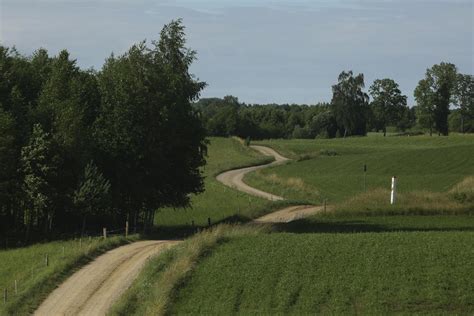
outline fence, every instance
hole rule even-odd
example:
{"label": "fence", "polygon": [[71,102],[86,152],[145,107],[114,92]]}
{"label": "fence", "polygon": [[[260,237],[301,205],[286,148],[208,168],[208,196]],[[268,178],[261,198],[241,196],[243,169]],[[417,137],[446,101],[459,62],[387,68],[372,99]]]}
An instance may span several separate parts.
{"label": "fence", "polygon": [[[4,284],[0,285],[1,294],[1,301],[5,304],[12,300],[13,298],[21,295],[27,292],[30,287],[44,280],[45,274],[51,273],[59,267],[74,263],[75,261],[101,246],[108,237],[119,236],[128,236],[128,221],[124,228],[112,230],[103,229],[100,233],[72,239],[60,245],[55,249],[51,249],[39,255],[26,265],[29,267],[6,278],[8,284]],[[24,266],[25,262],[20,264]]]}

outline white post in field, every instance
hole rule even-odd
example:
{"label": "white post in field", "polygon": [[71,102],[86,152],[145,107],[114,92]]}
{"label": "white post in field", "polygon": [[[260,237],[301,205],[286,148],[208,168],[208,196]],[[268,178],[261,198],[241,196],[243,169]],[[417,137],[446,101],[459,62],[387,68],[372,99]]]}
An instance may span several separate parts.
{"label": "white post in field", "polygon": [[396,199],[396,188],[397,180],[396,176],[393,176],[392,179],[391,187],[391,191],[390,204],[393,205],[395,203]]}

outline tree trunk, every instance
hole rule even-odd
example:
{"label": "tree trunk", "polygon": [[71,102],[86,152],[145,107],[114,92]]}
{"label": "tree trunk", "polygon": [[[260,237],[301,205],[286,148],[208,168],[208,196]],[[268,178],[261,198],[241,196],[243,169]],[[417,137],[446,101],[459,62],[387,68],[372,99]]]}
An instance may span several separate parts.
{"label": "tree trunk", "polygon": [[86,215],[83,216],[82,226],[81,233],[81,237],[84,237],[85,230],[86,224]]}
{"label": "tree trunk", "polygon": [[344,134],[343,138],[345,138],[347,134],[347,128],[345,128]]}

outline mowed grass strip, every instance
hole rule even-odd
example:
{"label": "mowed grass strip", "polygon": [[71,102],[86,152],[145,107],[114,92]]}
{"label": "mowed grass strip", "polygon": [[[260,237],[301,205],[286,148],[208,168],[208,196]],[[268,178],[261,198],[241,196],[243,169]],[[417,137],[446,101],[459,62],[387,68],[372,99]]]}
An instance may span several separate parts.
{"label": "mowed grass strip", "polygon": [[[51,291],[75,271],[106,251],[129,242],[137,240],[138,236],[133,235],[128,238],[121,237],[97,238],[78,240],[60,241],[38,244],[22,248],[0,251],[0,315],[30,315],[35,309],[47,296]],[[4,289],[7,289],[7,304],[3,302]],[[17,283],[17,293],[15,293],[15,279]],[[46,267],[46,254],[48,258],[48,264]]]}
{"label": "mowed grass strip", "polygon": [[270,203],[263,199],[251,196],[225,186],[216,180],[215,176],[221,172],[241,167],[267,163],[271,162],[273,159],[262,155],[255,151],[245,146],[237,138],[223,138],[211,137],[208,152],[207,164],[203,170],[205,177],[205,192],[191,197],[191,208],[166,208],[158,210],[155,216],[155,225],[165,227],[186,225],[190,226],[193,220],[196,226],[207,226],[207,219],[211,218],[212,223],[218,222],[235,216],[239,216],[245,218],[252,218],[257,216],[264,212]]}
{"label": "mowed grass strip", "polygon": [[269,315],[280,314],[379,314],[396,313],[411,314],[415,313],[430,314],[472,314],[474,310],[474,253],[474,232],[413,232],[409,233],[312,234],[276,234],[236,237],[219,247],[199,264],[180,291],[172,307],[171,314],[199,314],[212,315],[247,314]]}
{"label": "mowed grass strip", "polygon": [[[295,159],[305,159],[285,165],[266,169],[245,176],[245,181],[251,185],[276,194],[285,193],[285,197],[295,199],[306,199],[319,204],[325,199],[332,203],[337,203],[364,192],[364,177],[363,166],[367,165],[366,181],[365,191],[382,188],[389,190],[392,176],[398,176],[398,192],[403,193],[419,191],[442,192],[447,191],[466,177],[474,174],[474,164],[471,157],[474,157],[474,135],[455,135],[447,137],[371,137],[325,140],[274,140],[255,143],[268,145]],[[292,184],[297,183],[303,190]],[[287,180],[293,178],[292,183]]]}

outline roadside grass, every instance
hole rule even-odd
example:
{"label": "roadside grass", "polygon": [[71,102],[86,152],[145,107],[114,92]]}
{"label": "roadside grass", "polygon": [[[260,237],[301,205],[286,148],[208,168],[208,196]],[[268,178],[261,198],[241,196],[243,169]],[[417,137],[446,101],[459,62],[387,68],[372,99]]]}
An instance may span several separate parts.
{"label": "roadside grass", "polygon": [[213,249],[235,237],[242,236],[256,236],[267,229],[262,226],[242,226],[222,224],[211,229],[198,233],[191,238],[150,260],[130,288],[111,309],[110,315],[163,315],[169,313],[173,302],[181,289],[186,283],[188,279],[200,261],[210,254]]}
{"label": "roadside grass", "polygon": [[[0,288],[2,296],[0,303],[0,315],[30,315],[47,296],[56,287],[77,270],[98,256],[111,249],[138,239],[136,234],[127,239],[123,237],[110,237],[105,240],[99,238],[83,239],[81,243],[79,239],[64,241],[58,241],[34,245],[22,248],[0,251]],[[7,289],[7,304],[3,302],[4,289]],[[15,293],[15,280],[17,280],[17,293]],[[46,266],[46,254],[48,258],[48,266]]]}
{"label": "roadside grass", "polygon": [[374,232],[410,232],[414,231],[423,232],[431,231],[435,232],[444,231],[442,232],[453,231],[463,232],[465,231],[474,232],[474,216],[470,215],[460,215],[456,216],[446,215],[399,215],[383,216],[345,215],[328,212],[317,214],[312,216],[287,223],[273,225],[273,231],[278,232],[305,233],[351,233]]}
{"label": "roadside grass", "polygon": [[[255,143],[272,147],[281,153],[296,160],[288,164],[264,169],[246,176],[245,180],[248,184],[275,194],[285,193],[285,197],[293,199],[305,199],[315,203],[321,203],[325,199],[332,205],[365,192],[363,167],[367,164],[366,190],[390,189],[391,179],[394,175],[398,177],[398,192],[402,193],[422,192],[446,192],[465,178],[474,174],[474,164],[471,159],[474,155],[474,135],[454,135],[448,137],[408,136],[392,137],[361,137],[344,139],[290,140],[276,140],[256,142]],[[293,178],[297,186],[287,181],[279,180]],[[298,188],[304,186],[304,191]]]}
{"label": "roadside grass", "polygon": [[468,314],[474,313],[474,270],[471,265],[474,260],[474,232],[394,232],[387,233],[331,234],[264,234],[253,236],[238,236],[219,246],[198,265],[186,280],[186,285],[180,289],[169,312],[173,314],[196,314],[215,315],[248,314],[268,315],[281,314]]}
{"label": "roadside grass", "polygon": [[223,138],[211,137],[209,146],[207,164],[203,170],[205,177],[205,192],[191,197],[191,208],[166,208],[158,210],[155,215],[155,225],[161,228],[184,226],[190,227],[193,221],[196,227],[204,227],[208,225],[208,218],[211,218],[212,223],[239,218],[254,218],[271,209],[271,202],[257,197],[251,196],[225,186],[216,180],[215,176],[221,172],[232,169],[271,162],[274,159],[262,155],[252,149],[245,146],[236,138]]}

